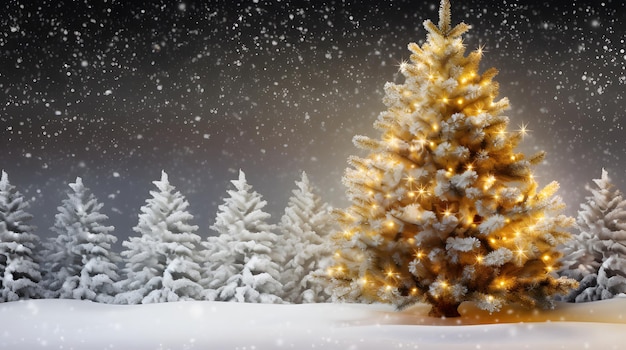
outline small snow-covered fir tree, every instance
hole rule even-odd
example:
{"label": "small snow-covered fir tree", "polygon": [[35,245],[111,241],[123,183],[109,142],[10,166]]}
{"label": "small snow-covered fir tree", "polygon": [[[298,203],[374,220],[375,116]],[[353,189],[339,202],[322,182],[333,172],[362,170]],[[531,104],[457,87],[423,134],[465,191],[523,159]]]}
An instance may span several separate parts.
{"label": "small snow-covered fir tree", "polygon": [[316,194],[305,173],[303,172],[300,181],[296,181],[297,189],[292,191],[293,195],[290,199],[279,224],[279,230],[284,234],[280,238],[279,248],[286,254],[285,261],[281,273],[281,281],[283,285],[283,299],[288,302],[299,303],[327,302],[331,296],[326,292],[322,277],[330,264],[331,253],[332,249],[327,238],[332,229],[333,221],[330,216],[330,206],[322,201],[320,197]]}
{"label": "small snow-covered fir tree", "polygon": [[7,173],[3,170],[0,177],[0,301],[12,301],[23,299],[40,297],[42,293],[40,284],[41,278],[40,266],[36,258],[36,253],[39,246],[39,237],[33,233],[35,228],[28,223],[33,217],[25,211],[28,207],[28,203],[20,192],[9,182]]}
{"label": "small snow-covered fir tree", "polygon": [[192,225],[193,215],[187,211],[189,204],[185,197],[170,184],[167,174],[163,171],[160,181],[153,181],[159,191],[150,191],[152,198],[146,199],[146,205],[141,208],[138,223],[133,229],[140,236],[130,238],[121,244],[127,249],[120,254],[126,259],[125,274],[126,278],[119,283],[123,292],[116,297],[116,303],[130,304],[164,302],[183,300],[202,300],[204,288],[200,285],[201,275],[197,249],[201,239],[196,233],[198,226]]}
{"label": "small snow-covered fir tree", "polygon": [[206,268],[206,278],[208,290],[207,298],[211,300],[264,303],[279,303],[283,301],[280,297],[282,286],[279,280],[280,274],[274,251],[278,236],[272,232],[276,227],[266,222],[271,216],[263,210],[267,203],[263,200],[261,195],[252,190],[252,186],[247,183],[244,172],[240,170],[238,179],[231,181],[236,189],[227,191],[230,197],[225,199],[223,204],[219,206],[215,222],[211,228],[219,233],[218,237],[210,239],[207,245],[208,250]]}
{"label": "small snow-covered fir tree", "polygon": [[564,265],[561,274],[565,276],[577,279],[580,283],[579,287],[567,296],[565,300],[579,302],[607,299],[621,293],[626,293],[626,200],[620,190],[613,185],[607,171],[603,169],[601,178],[592,180],[596,186],[587,188],[591,193],[581,205],[577,220],[577,233],[572,241],[565,246],[566,255],[564,259]]}
{"label": "small snow-covered fir tree", "polygon": [[64,199],[55,216],[55,223],[51,230],[59,235],[51,240],[46,258],[51,262],[47,266],[51,268],[46,277],[49,280],[47,284],[53,296],[61,298],[89,300],[108,303],[113,301],[114,297],[118,292],[115,283],[119,278],[117,264],[120,258],[111,249],[112,244],[116,242],[117,238],[111,234],[115,227],[103,225],[108,217],[100,212],[103,206],[83,183],[81,178],[77,177],[74,183],[69,184],[68,198]]}
{"label": "small snow-covered fir tree", "polygon": [[463,301],[474,301],[482,310],[497,311],[504,303],[519,303],[528,307],[553,305],[552,295],[569,291],[577,282],[556,276],[562,253],[556,248],[571,237],[563,228],[573,224],[573,219],[557,213],[565,207],[560,197],[555,195],[558,185],[555,181],[539,191],[531,168],[544,158],[543,152],[530,157],[514,151],[525,134],[525,129],[515,132],[506,131],[509,119],[501,114],[509,105],[506,98],[496,100],[499,85],[492,81],[498,70],[491,68],[481,74],[477,71],[483,53],[481,47],[466,56],[462,35],[470,28],[464,23],[452,27],[449,1],[441,0],[438,26],[428,20],[423,23],[429,35],[424,45],[409,43],[410,61],[400,64],[400,71],[405,78],[404,84],[386,83],[384,102],[389,109],[380,115],[374,125],[383,134],[379,140],[357,135],[353,140],[357,147],[371,151],[366,158],[351,157],[344,179],[351,206],[335,213],[343,229],[335,236],[339,251],[334,255],[336,262],[328,271],[332,281],[334,297],[342,300],[391,303],[401,307],[420,301],[431,304],[430,316],[459,316],[457,308]]}

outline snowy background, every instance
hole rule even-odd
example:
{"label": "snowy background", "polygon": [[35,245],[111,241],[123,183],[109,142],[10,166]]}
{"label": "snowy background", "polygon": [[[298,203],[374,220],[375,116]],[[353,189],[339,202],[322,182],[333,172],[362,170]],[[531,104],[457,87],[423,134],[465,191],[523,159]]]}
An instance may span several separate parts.
{"label": "snowy background", "polygon": [[[399,79],[398,64],[409,56],[408,41],[424,41],[423,19],[437,19],[438,1],[305,2],[299,1],[267,1],[139,2],[123,1],[38,3],[18,0],[2,3],[0,22],[0,167],[8,172],[13,184],[30,200],[38,235],[45,237],[69,183],[79,175],[102,202],[120,243],[136,224],[138,211],[164,168],[172,183],[189,199],[196,222],[206,233],[231,179],[236,179],[239,167],[249,174],[248,181],[269,201],[269,210],[277,221],[302,170],[308,172],[313,183],[320,188],[323,199],[338,207],[346,205],[340,180],[349,154],[360,154],[350,141],[355,134],[376,135],[371,125],[383,107],[383,83]],[[500,70],[501,95],[511,99],[510,124],[513,128],[525,123],[532,132],[523,145],[529,154],[536,148],[548,151],[547,162],[536,169],[542,184],[558,179],[570,214],[574,214],[586,194],[583,188],[606,167],[617,185],[625,190],[624,95],[626,80],[626,5],[623,0],[549,1],[512,0],[499,2],[468,0],[452,2],[453,23],[464,21],[474,27],[464,40],[469,49],[485,45],[481,71],[493,66]]]}

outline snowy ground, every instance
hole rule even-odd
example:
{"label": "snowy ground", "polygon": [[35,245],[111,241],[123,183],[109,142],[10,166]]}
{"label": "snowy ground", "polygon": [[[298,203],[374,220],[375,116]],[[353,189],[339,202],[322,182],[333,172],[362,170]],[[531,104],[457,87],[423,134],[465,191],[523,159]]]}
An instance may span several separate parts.
{"label": "snowy ground", "polygon": [[428,308],[421,305],[402,312],[394,312],[390,306],[343,304],[273,305],[210,302],[186,302],[130,306],[124,305],[108,305],[72,300],[39,300],[5,303],[0,305],[0,349],[212,349],[373,349],[377,350],[396,349],[568,349],[626,349],[626,296],[611,300],[582,304],[559,304],[555,310],[539,312],[509,309],[493,315],[475,310],[471,305],[462,305],[462,317],[458,319],[434,319],[425,316]]}

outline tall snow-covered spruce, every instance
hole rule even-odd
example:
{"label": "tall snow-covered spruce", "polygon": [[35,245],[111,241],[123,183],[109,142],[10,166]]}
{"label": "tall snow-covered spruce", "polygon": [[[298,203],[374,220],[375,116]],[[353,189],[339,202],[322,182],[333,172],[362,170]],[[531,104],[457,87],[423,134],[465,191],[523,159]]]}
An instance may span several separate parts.
{"label": "tall snow-covered spruce", "polygon": [[481,74],[477,71],[483,53],[481,47],[466,56],[462,36],[470,27],[464,23],[451,27],[450,1],[441,0],[438,26],[428,20],[423,23],[429,35],[423,46],[413,43],[409,44],[410,62],[403,62],[399,69],[406,79],[403,84],[386,83],[384,103],[389,108],[380,115],[373,126],[383,133],[379,140],[357,135],[353,140],[356,146],[370,152],[366,158],[351,157],[343,180],[351,206],[336,213],[343,230],[334,235],[340,250],[335,254],[335,264],[328,269],[335,298],[341,300],[391,303],[401,307],[421,301],[432,305],[430,315],[452,317],[459,315],[457,308],[463,301],[473,301],[483,310],[497,311],[506,303],[517,303],[531,307],[551,307],[553,294],[568,292],[577,282],[556,276],[562,253],[555,248],[571,237],[563,228],[573,225],[573,218],[558,214],[564,207],[561,198],[555,195],[559,185],[554,181],[539,191],[531,166],[543,161],[543,152],[529,157],[515,151],[526,130],[507,131],[508,118],[501,114],[509,105],[507,98],[496,100],[499,85],[492,80],[498,71],[492,67]]}
{"label": "tall snow-covered spruce", "polygon": [[46,281],[52,297],[89,300],[101,302],[111,302],[118,291],[114,284],[119,279],[117,263],[120,259],[111,249],[111,245],[118,239],[111,234],[115,227],[103,225],[108,217],[100,212],[103,206],[78,177],[74,183],[69,184],[71,190],[58,208],[58,212],[55,217],[55,223],[52,229],[58,235],[49,241],[46,256]]}
{"label": "tall snow-covered spruce", "polygon": [[207,296],[209,300],[262,303],[281,303],[282,284],[280,282],[280,269],[276,261],[281,259],[275,250],[278,237],[273,231],[277,228],[267,222],[271,216],[263,210],[267,203],[260,194],[252,190],[252,186],[247,183],[244,172],[240,170],[238,179],[231,181],[236,189],[227,191],[229,195],[219,207],[215,223],[211,228],[219,233],[219,236],[210,238],[207,243],[207,261],[205,265],[206,276]]}
{"label": "tall snow-covered spruce", "polygon": [[577,232],[565,248],[566,255],[563,262],[562,275],[573,278],[580,281],[580,286],[565,298],[569,301],[582,302],[609,299],[620,293],[626,293],[626,200],[620,190],[612,183],[607,171],[603,169],[600,179],[593,180],[595,187],[587,187],[591,194],[581,206],[577,220]]}
{"label": "tall snow-covered spruce", "polygon": [[116,296],[116,303],[129,304],[166,302],[185,300],[203,300],[204,289],[201,285],[201,271],[197,250],[201,239],[196,233],[199,227],[190,223],[194,216],[187,211],[189,204],[185,197],[170,184],[167,173],[163,172],[160,181],[153,182],[159,191],[150,191],[152,198],[147,199],[139,215],[138,224],[132,229],[140,235],[131,238],[121,244],[127,249],[120,254],[126,259],[125,274],[126,278],[119,283],[123,292]]}
{"label": "tall snow-covered spruce", "polygon": [[296,182],[297,189],[293,190],[284,214],[279,225],[282,235],[280,239],[279,246],[286,256],[281,273],[284,294],[283,300],[294,303],[302,303],[325,302],[331,299],[325,290],[324,273],[330,262],[332,248],[328,243],[327,237],[333,228],[330,213],[330,206],[322,201],[320,197],[315,193],[314,188],[309,181],[307,175],[303,172],[300,180]]}
{"label": "tall snow-covered spruce", "polygon": [[9,182],[7,173],[2,171],[0,179],[0,301],[13,301],[21,299],[40,297],[42,292],[40,285],[41,277],[40,266],[36,258],[36,252],[39,247],[39,237],[33,233],[34,228],[29,222],[33,217],[25,211],[28,207],[28,203],[20,192]]}

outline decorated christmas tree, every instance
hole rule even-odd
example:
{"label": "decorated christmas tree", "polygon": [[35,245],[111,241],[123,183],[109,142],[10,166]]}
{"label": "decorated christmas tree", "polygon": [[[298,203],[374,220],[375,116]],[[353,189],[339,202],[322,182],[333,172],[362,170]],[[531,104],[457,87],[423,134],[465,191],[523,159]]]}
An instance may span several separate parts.
{"label": "decorated christmas tree", "polygon": [[626,293],[626,200],[620,190],[612,183],[607,171],[603,169],[601,179],[594,179],[595,186],[586,188],[592,193],[581,206],[577,220],[577,232],[564,249],[566,255],[563,260],[563,268],[560,274],[580,281],[580,286],[567,296],[566,300],[580,302],[609,299],[620,293]]}
{"label": "decorated christmas tree", "polygon": [[405,78],[404,84],[386,83],[384,103],[389,108],[379,116],[373,126],[383,133],[379,140],[357,135],[353,141],[357,147],[371,152],[365,158],[351,157],[343,180],[352,206],[335,212],[342,229],[335,237],[338,247],[334,255],[336,263],[328,269],[335,300],[391,303],[401,307],[424,301],[432,306],[430,316],[459,316],[457,308],[463,301],[472,301],[483,310],[498,311],[504,303],[517,303],[530,307],[551,307],[553,294],[568,292],[577,282],[556,276],[562,254],[555,248],[571,237],[564,229],[573,224],[573,218],[558,214],[564,207],[561,198],[555,195],[559,185],[554,181],[540,190],[533,176],[532,166],[542,162],[544,152],[528,157],[515,151],[526,130],[508,131],[508,118],[501,113],[510,106],[506,98],[496,100],[499,85],[492,80],[498,71],[494,67],[479,74],[479,65],[483,52],[480,47],[466,56],[462,35],[470,28],[465,23],[452,27],[449,1],[441,0],[438,26],[428,20],[423,23],[429,35],[424,45],[409,43],[410,61],[400,64],[400,71]]}

